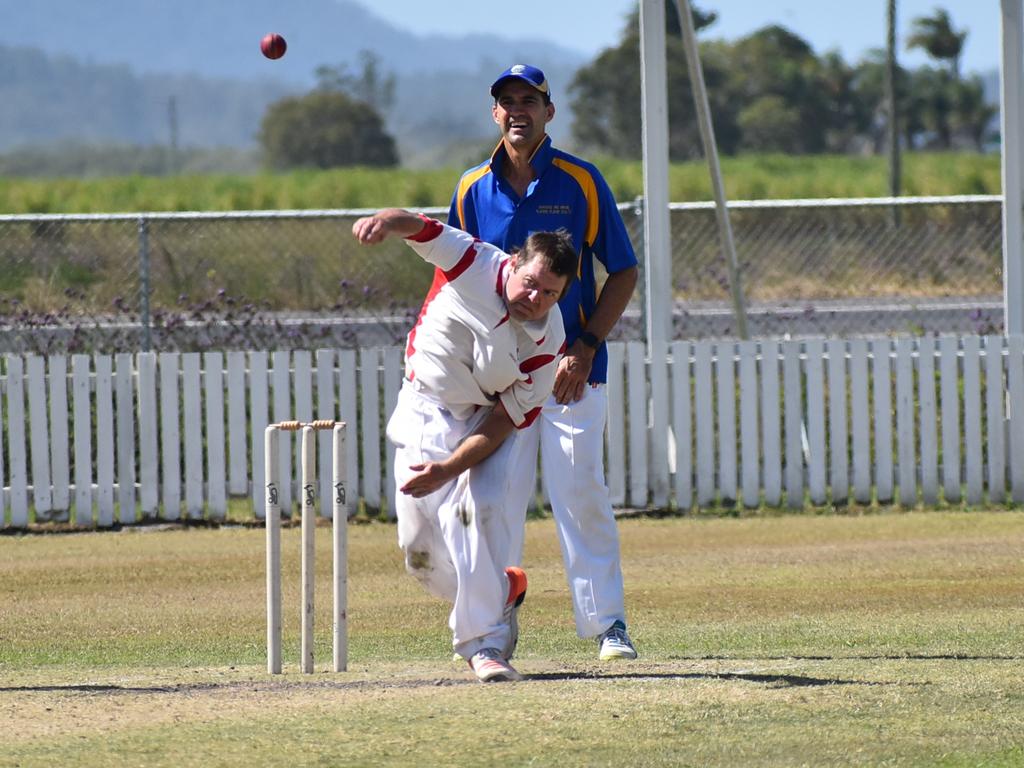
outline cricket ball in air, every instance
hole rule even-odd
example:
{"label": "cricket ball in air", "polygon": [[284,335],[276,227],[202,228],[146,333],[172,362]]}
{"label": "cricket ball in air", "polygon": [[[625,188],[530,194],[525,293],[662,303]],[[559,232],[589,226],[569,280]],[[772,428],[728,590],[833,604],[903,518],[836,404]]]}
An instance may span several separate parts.
{"label": "cricket ball in air", "polygon": [[279,59],[285,54],[287,47],[285,39],[280,34],[274,33],[270,33],[263,37],[260,44],[261,50],[264,56],[270,59]]}

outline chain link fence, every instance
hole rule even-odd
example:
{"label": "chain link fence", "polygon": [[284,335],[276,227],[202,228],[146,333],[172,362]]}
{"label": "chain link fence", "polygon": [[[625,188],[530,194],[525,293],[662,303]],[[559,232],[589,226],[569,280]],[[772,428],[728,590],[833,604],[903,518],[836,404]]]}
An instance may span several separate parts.
{"label": "chain link fence", "polygon": [[[414,319],[431,280],[431,269],[396,240],[371,249],[358,246],[349,233],[353,221],[368,210],[106,215],[0,215],[0,351],[41,353],[145,349],[195,351],[207,349],[353,347],[400,343]],[[1001,198],[993,195],[950,198],[738,202],[730,205],[752,336],[847,335],[906,332],[987,332],[1002,328]],[[679,338],[730,338],[735,324],[712,204],[671,204],[675,336]],[[643,338],[643,280],[638,293],[613,335],[617,340]],[[642,264],[643,207],[639,201],[620,206]],[[443,219],[448,209],[429,207],[421,211]]]}
{"label": "chain link fence", "polygon": [[[729,206],[751,336],[759,337],[790,335],[856,335],[902,333],[985,333],[1002,328],[1002,199],[996,195],[934,198],[767,201],[737,202]],[[734,334],[735,324],[726,267],[719,245],[714,207],[712,203],[671,204],[672,276],[675,295],[675,333],[678,338],[728,338]]]}

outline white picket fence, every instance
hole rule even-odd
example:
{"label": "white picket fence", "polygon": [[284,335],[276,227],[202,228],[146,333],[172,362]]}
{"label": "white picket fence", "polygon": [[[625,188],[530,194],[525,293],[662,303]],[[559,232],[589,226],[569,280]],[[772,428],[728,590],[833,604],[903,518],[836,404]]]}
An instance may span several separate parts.
{"label": "white picket fence", "polygon": [[[1024,501],[1024,415],[1024,383],[1024,337],[946,337],[673,343],[648,358],[642,343],[610,344],[607,479],[616,507],[690,508],[729,504],[800,507],[833,503],[974,504]],[[230,497],[249,498],[256,518],[263,517],[263,430],[272,420],[342,419],[351,425],[347,459],[350,513],[360,501],[370,510],[393,508],[392,451],[384,439],[384,426],[402,384],[400,347],[351,350],[134,354],[2,357],[3,442],[0,446],[1,520],[10,528],[24,528],[33,520],[66,520],[102,527],[145,520],[224,519]],[[298,471],[295,444],[282,441],[282,505],[293,503]],[[321,435],[319,477],[328,498],[329,435]]]}

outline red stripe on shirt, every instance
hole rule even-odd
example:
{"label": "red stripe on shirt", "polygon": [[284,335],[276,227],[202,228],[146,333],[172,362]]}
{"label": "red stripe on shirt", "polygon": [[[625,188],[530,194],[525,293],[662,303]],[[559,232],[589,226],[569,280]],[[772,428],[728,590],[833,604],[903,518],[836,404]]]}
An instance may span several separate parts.
{"label": "red stripe on shirt", "polygon": [[519,368],[522,373],[529,373],[549,364],[555,360],[555,355],[545,354],[547,355],[538,355],[527,359],[520,364]]}
{"label": "red stripe on shirt", "polygon": [[528,411],[524,416],[524,420],[522,424],[516,425],[516,429],[524,429],[532,425],[540,414],[543,408],[539,407],[536,407]]}
{"label": "red stripe on shirt", "polygon": [[497,276],[496,289],[496,293],[504,298],[504,291],[503,291],[505,280],[506,270],[509,260],[506,258],[500,262]]}
{"label": "red stripe on shirt", "polygon": [[[454,280],[466,270],[473,262],[477,254],[475,245],[470,245],[456,265],[449,270],[445,271],[435,268],[433,281],[425,298],[416,322],[408,336],[406,352],[406,360],[410,360],[415,351],[414,343],[417,329],[421,325],[430,304],[442,288],[448,283]],[[414,371],[409,370],[409,380],[414,379]],[[432,222],[441,227],[440,222]],[[433,221],[426,218],[427,223]]]}
{"label": "red stripe on shirt", "polygon": [[[504,292],[503,290],[506,267],[509,260],[506,258],[500,262],[497,274],[496,286],[495,287],[496,293],[504,299]],[[501,319],[494,328],[498,328],[510,319],[510,314],[506,311],[505,315]]]}
{"label": "red stripe on shirt", "polygon": [[416,242],[427,242],[436,238],[442,233],[444,228],[442,223],[419,213],[419,217],[423,222],[423,227],[419,232],[406,238]]}
{"label": "red stripe on shirt", "polygon": [[471,266],[475,259],[477,254],[477,250],[474,244],[470,245],[455,266],[448,270],[443,272],[444,277],[448,283],[456,279]]}
{"label": "red stripe on shirt", "polygon": [[[433,280],[424,301],[416,321],[408,336],[406,352],[406,360],[410,361],[415,351],[414,341],[418,327],[421,325],[430,304],[444,285],[448,282],[445,278],[444,273],[439,269],[435,269]],[[408,377],[410,381],[414,379],[414,372],[410,369]]]}

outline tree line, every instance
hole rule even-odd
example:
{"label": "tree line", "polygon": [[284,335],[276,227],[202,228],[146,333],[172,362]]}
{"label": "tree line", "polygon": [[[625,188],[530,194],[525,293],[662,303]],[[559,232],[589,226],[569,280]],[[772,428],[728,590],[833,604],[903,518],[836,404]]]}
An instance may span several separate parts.
{"label": "tree line", "polygon": [[[781,25],[770,25],[735,41],[703,40],[699,49],[719,148],[726,155],[748,152],[879,154],[886,149],[889,121],[885,92],[886,52],[882,46],[850,65],[836,51],[817,55],[808,42]],[[267,166],[276,169],[361,165],[394,166],[400,161],[382,116],[393,102],[394,82],[373,53],[363,52],[360,71],[321,66],[316,89],[305,95],[282,100],[268,107],[261,125],[260,140]],[[963,77],[959,62],[968,31],[956,29],[947,11],[937,8],[932,15],[915,18],[905,47],[923,50],[933,63],[913,70],[897,66],[894,83],[901,146],[910,149],[982,149],[994,138],[992,124],[998,108],[986,102],[980,76]],[[641,135],[639,10],[631,12],[617,46],[605,50],[577,72],[567,91],[576,116],[571,131],[578,150],[629,159],[640,157]],[[682,162],[702,154],[688,70],[674,0],[666,0],[670,159]],[[699,34],[712,27],[718,15],[693,7],[694,24]]]}
{"label": "tree line", "polygon": [[[885,48],[873,49],[864,59],[850,66],[836,51],[817,56],[807,41],[782,26],[772,24],[736,41],[713,40],[700,43],[700,52],[718,147],[725,155],[745,152],[824,153],[882,153],[889,119],[884,93]],[[998,108],[985,102],[981,78],[961,76],[959,61],[968,32],[955,29],[947,11],[937,8],[933,15],[915,18],[905,47],[923,49],[935,64],[912,70],[897,66],[895,84],[900,141],[907,149],[982,149],[992,137],[990,126]],[[622,157],[639,157],[641,142],[639,20],[635,10],[618,45],[601,53],[593,62],[579,70],[569,89],[577,116],[572,134],[581,149],[609,153]],[[674,160],[689,160],[702,154],[690,82],[674,1],[666,2],[670,157]],[[714,25],[716,14],[693,9],[694,24],[699,33]]]}

